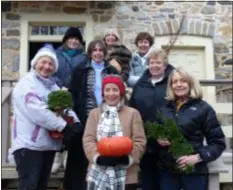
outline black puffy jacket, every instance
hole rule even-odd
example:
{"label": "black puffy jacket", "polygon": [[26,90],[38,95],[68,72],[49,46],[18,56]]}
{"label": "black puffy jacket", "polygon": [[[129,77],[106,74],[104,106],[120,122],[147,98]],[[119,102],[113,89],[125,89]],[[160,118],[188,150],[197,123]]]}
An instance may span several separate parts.
{"label": "black puffy jacket", "polygon": [[[170,101],[165,104],[161,109],[161,113],[164,118],[170,118],[174,120],[179,127],[180,130],[192,146],[194,150],[194,154],[199,154],[203,161],[195,165],[194,173],[206,173],[208,172],[206,164],[211,161],[213,161],[220,157],[222,153],[225,148],[225,137],[218,120],[216,114],[214,110],[208,103],[203,100],[199,99],[191,99],[182,105],[178,112],[176,112],[176,105],[175,101]],[[168,148],[160,148],[159,155],[159,164],[162,169],[168,169],[168,165],[172,164],[172,159],[170,153],[168,153]],[[204,138],[206,139],[207,145],[204,145]]]}
{"label": "black puffy jacket", "polygon": [[148,68],[142,76],[138,81],[135,86],[134,85],[132,96],[131,94],[130,103],[129,101],[130,106],[136,109],[140,112],[143,122],[150,121],[152,122],[157,120],[157,110],[166,102],[165,98],[166,94],[166,90],[167,86],[168,78],[170,74],[174,68],[172,65],[168,64],[164,74],[164,76],[163,80],[153,85],[150,80],[151,76]]}
{"label": "black puffy jacket", "polygon": [[[133,90],[129,103],[130,106],[136,109],[140,112],[143,122],[151,121],[152,122],[157,122],[157,117],[159,108],[163,106],[165,104],[166,100],[165,100],[168,78],[170,74],[174,68],[172,65],[168,64],[164,74],[164,76],[163,80],[159,82],[154,85],[152,84],[150,79],[151,77],[149,70],[150,69],[147,69],[138,81],[134,87]],[[153,139],[147,139],[147,146],[146,151],[140,163],[141,167],[147,170],[153,170],[157,168],[156,164],[158,148],[158,143]]]}

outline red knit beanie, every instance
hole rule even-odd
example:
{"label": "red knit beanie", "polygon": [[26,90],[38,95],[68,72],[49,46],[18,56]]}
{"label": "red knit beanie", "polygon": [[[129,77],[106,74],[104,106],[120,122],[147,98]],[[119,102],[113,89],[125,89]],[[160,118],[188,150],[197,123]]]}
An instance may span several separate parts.
{"label": "red knit beanie", "polygon": [[102,82],[102,95],[103,97],[104,88],[106,84],[111,83],[116,84],[118,87],[119,88],[121,97],[123,97],[125,93],[125,87],[123,82],[121,78],[119,77],[121,76],[113,75],[108,75],[105,77],[104,78]]}

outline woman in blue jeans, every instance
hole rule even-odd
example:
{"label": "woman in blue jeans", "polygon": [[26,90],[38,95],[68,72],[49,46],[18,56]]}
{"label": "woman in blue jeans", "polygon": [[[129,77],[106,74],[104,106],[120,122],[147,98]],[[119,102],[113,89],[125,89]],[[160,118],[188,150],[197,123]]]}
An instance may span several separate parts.
{"label": "woman in blue jeans", "polygon": [[[208,173],[207,163],[215,160],[220,157],[225,147],[225,137],[217,118],[214,110],[206,101],[202,100],[202,90],[198,81],[192,76],[181,68],[178,68],[173,71],[169,77],[168,82],[167,94],[166,98],[168,101],[161,109],[161,113],[163,117],[172,119],[176,124],[193,149],[193,153],[190,155],[184,155],[175,160],[172,156],[168,149],[171,144],[172,143],[165,139],[157,139],[157,141],[160,145],[159,154],[159,164],[161,172],[160,175],[160,184],[161,190],[180,190],[180,188],[184,190],[206,190],[208,185],[207,181]],[[184,172],[184,169],[190,165],[194,166],[191,172],[189,173]],[[203,143],[204,138],[206,139],[207,145]]]}

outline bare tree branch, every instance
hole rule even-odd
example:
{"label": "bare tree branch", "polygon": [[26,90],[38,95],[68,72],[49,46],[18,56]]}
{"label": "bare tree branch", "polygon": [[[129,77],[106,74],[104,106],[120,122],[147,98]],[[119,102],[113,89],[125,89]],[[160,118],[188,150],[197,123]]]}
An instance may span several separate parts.
{"label": "bare tree branch", "polygon": [[185,19],[187,15],[186,14],[182,16],[180,23],[180,25],[175,35],[174,36],[172,32],[171,35],[170,40],[166,49],[165,50],[166,54],[168,55],[171,49],[177,40],[180,33]]}

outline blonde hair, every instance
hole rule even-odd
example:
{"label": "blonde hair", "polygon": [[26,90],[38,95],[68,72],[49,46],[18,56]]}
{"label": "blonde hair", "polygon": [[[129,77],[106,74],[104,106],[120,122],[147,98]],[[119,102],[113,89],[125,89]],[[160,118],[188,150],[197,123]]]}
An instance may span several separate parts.
{"label": "blonde hair", "polygon": [[116,41],[119,41],[120,39],[120,37],[116,29],[108,28],[110,29],[107,29],[104,33],[104,39],[103,37],[104,41],[106,37],[107,36],[111,34],[115,35],[116,39]]}
{"label": "blonde hair", "polygon": [[187,82],[189,86],[190,89],[189,96],[190,97],[194,99],[202,99],[203,95],[203,92],[200,84],[198,80],[192,75],[183,69],[184,68],[178,67],[180,68],[175,68],[170,75],[168,79],[167,89],[166,93],[166,97],[164,97],[168,100],[176,100],[176,96],[173,91],[172,86],[172,79],[175,73],[177,73],[183,77]]}
{"label": "blonde hair", "polygon": [[153,58],[162,57],[164,64],[165,65],[169,64],[168,63],[168,57],[164,50],[162,49],[154,48],[150,50],[149,51],[146,55],[146,56],[149,60]]}

